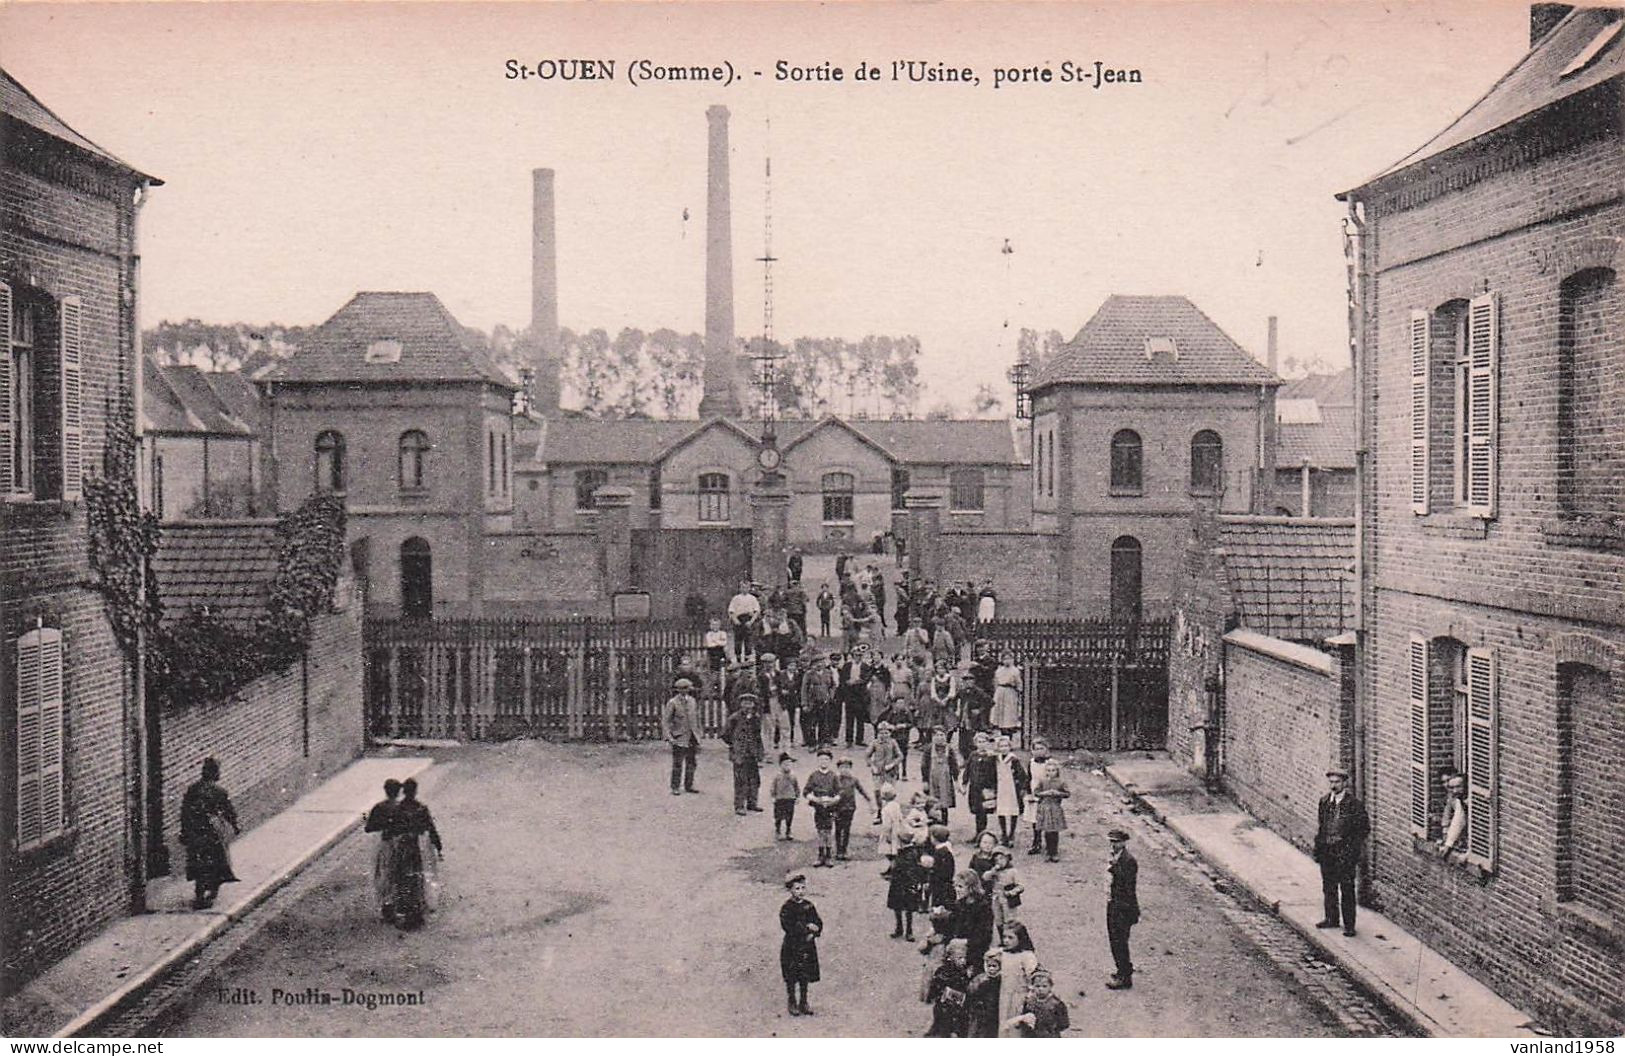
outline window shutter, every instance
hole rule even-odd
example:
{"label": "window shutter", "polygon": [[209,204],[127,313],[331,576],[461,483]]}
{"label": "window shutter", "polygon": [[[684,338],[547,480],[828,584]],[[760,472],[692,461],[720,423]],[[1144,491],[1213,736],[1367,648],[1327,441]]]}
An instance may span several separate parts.
{"label": "window shutter", "polygon": [[1410,768],[1410,820],[1413,833],[1425,839],[1430,835],[1429,774],[1429,687],[1428,642],[1424,637],[1412,635],[1409,644]]}
{"label": "window shutter", "polygon": [[61,442],[62,470],[62,499],[79,499],[83,481],[83,316],[82,302],[76,297],[68,297],[61,302],[60,372],[62,405]]}
{"label": "window shutter", "polygon": [[10,346],[13,304],[11,287],[0,282],[0,495],[9,495],[16,487],[13,471],[12,453],[15,424],[12,417],[13,386],[22,382],[11,377],[12,365]]}
{"label": "window shutter", "polygon": [[1468,469],[1469,476],[1467,498],[1470,512],[1491,518],[1495,513],[1496,480],[1498,336],[1499,329],[1497,295],[1492,292],[1473,299],[1469,308],[1468,347],[1470,399]]}
{"label": "window shutter", "polygon": [[53,628],[40,628],[23,635],[17,642],[17,846],[30,847],[63,828],[62,733],[63,710],[61,632]]}
{"label": "window shutter", "polygon": [[1496,855],[1496,778],[1497,674],[1494,651],[1487,649],[1469,649],[1467,655],[1468,721],[1466,753],[1468,804],[1467,849],[1469,859],[1488,869],[1494,867]]}
{"label": "window shutter", "polygon": [[1429,439],[1430,321],[1429,313],[1422,309],[1411,312],[1409,327],[1411,405],[1410,412],[1410,482],[1413,513],[1421,515],[1429,513]]}

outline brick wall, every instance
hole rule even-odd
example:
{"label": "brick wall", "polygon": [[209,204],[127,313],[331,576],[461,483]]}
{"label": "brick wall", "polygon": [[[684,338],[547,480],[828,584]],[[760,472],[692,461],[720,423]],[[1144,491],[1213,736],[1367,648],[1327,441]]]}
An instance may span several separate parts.
{"label": "brick wall", "polygon": [[1057,612],[1056,548],[1054,536],[1016,532],[962,532],[943,532],[940,536],[942,577],[948,580],[981,582],[990,578],[998,595],[998,615],[1010,618],[1054,616]]}
{"label": "brick wall", "polygon": [[485,535],[485,558],[490,568],[507,570],[488,579],[486,612],[491,615],[535,615],[555,616],[608,614],[609,599],[604,595],[597,537],[591,532],[517,532]]}
{"label": "brick wall", "polygon": [[1218,716],[1209,714],[1210,696],[1218,691],[1223,653],[1222,635],[1232,626],[1237,608],[1221,553],[1217,553],[1218,523],[1211,508],[1194,513],[1191,522],[1192,533],[1173,589],[1170,649],[1167,746],[1172,758],[1205,775],[1210,765],[1207,728]]}
{"label": "brick wall", "polygon": [[[84,503],[59,501],[60,472],[53,447],[35,477],[41,501],[0,502],[0,695],[9,705],[0,722],[0,914],[0,946],[4,952],[0,991],[6,995],[129,908],[135,863],[127,793],[134,779],[127,735],[134,723],[124,661],[106,620],[101,598],[91,591]],[[84,468],[87,476],[99,472],[107,433],[106,408],[129,390],[133,307],[122,303],[121,291],[133,270],[134,176],[86,159],[10,119],[0,119],[7,142],[0,174],[0,275],[16,292],[27,289],[54,304],[71,295],[83,301],[83,362]],[[65,832],[39,846],[19,852],[16,837],[17,772],[15,640],[39,622],[62,630],[64,653],[64,752]],[[36,405],[43,434],[57,429],[55,359],[46,357]]]}
{"label": "brick wall", "polygon": [[[1565,384],[1590,384],[1586,322],[1598,312],[1617,319],[1617,292],[1601,291],[1564,309],[1565,285],[1589,270],[1619,268],[1625,197],[1617,174],[1625,168],[1616,79],[1557,105],[1517,137],[1500,137],[1402,186],[1370,192],[1361,412],[1372,455],[1364,499],[1366,682],[1361,686],[1368,723],[1367,795],[1373,814],[1373,888],[1388,912],[1434,947],[1564,1034],[1625,1031],[1625,923],[1588,907],[1562,879],[1564,867],[1588,846],[1625,846],[1625,821],[1592,775],[1625,767],[1621,740],[1610,722],[1578,735],[1572,701],[1560,707],[1561,666],[1577,656],[1610,676],[1616,718],[1625,644],[1625,550],[1607,538],[1577,540],[1566,533],[1561,471],[1577,437],[1564,435]],[[1498,668],[1497,781],[1498,852],[1487,875],[1441,860],[1410,838],[1408,652],[1411,634],[1495,650]],[[1410,506],[1407,325],[1412,309],[1437,311],[1487,290],[1498,293],[1500,309],[1496,516],[1486,519],[1451,510],[1449,490],[1435,486],[1431,513],[1418,517]],[[1606,420],[1618,413],[1600,388],[1594,394]],[[1436,444],[1432,467],[1441,475],[1453,469]],[[1454,410],[1441,398],[1432,404],[1441,419]],[[1616,430],[1604,459],[1619,451]]]}
{"label": "brick wall", "polygon": [[1294,845],[1311,850],[1317,825],[1317,802],[1326,789],[1324,773],[1331,765],[1345,765],[1343,736],[1349,719],[1343,707],[1343,666],[1328,654],[1238,628],[1224,636],[1224,723],[1222,749],[1222,781],[1237,802]]}
{"label": "brick wall", "polygon": [[352,602],[343,610],[314,620],[308,655],[285,670],[262,677],[225,701],[195,701],[166,711],[162,718],[164,833],[174,873],[184,871],[185,851],[179,841],[179,808],[184,790],[198,778],[202,759],[212,756],[222,765],[222,785],[228,790],[244,830],[281,810],[359,755],[363,746],[362,631],[360,605]]}

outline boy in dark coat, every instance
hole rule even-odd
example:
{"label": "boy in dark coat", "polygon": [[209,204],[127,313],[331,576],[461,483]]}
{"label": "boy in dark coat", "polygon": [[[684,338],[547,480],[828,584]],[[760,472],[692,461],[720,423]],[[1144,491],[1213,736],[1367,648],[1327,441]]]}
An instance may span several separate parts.
{"label": "boy in dark coat", "polygon": [[844,757],[838,761],[837,776],[838,801],[834,808],[835,860],[848,861],[848,849],[853,821],[856,811],[856,797],[861,795],[866,802],[873,802],[871,796],[854,773],[852,759]]}
{"label": "boy in dark coat", "polygon": [[998,950],[985,954],[983,971],[972,980],[967,991],[966,1007],[967,1021],[967,1036],[993,1038],[999,1035],[999,1014],[1001,999],[1001,976],[1002,962]]}
{"label": "boy in dark coat", "polygon": [[774,777],[771,787],[771,794],[773,802],[774,824],[776,840],[792,841],[791,829],[796,803],[800,796],[800,788],[791,768],[792,757],[787,753],[780,753],[778,758],[779,770]]}
{"label": "boy in dark coat", "polygon": [[961,939],[955,939],[948,944],[945,956],[934,972],[928,988],[927,1000],[934,1003],[932,1023],[926,1037],[965,1037],[968,1028],[965,1003],[970,980],[966,969],[967,943]]}
{"label": "boy in dark coat", "polygon": [[933,824],[929,830],[931,847],[924,857],[930,858],[928,888],[928,900],[931,907],[942,906],[952,907],[956,900],[954,888],[955,857],[950,844],[951,832],[945,824]]}
{"label": "boy in dark coat", "polygon": [[1038,1038],[1057,1038],[1070,1027],[1068,1010],[1065,1003],[1053,993],[1053,977],[1047,969],[1039,967],[1032,972],[1029,982],[1029,992],[1023,1002],[1021,1013],[1016,1018],[1016,1025],[1023,1037]]}
{"label": "boy in dark coat", "polygon": [[814,1014],[808,1002],[808,985],[821,979],[816,942],[822,931],[822,921],[814,905],[806,897],[806,874],[792,871],[784,882],[791,896],[780,908],[780,923],[784,935],[781,945],[781,972],[785,985],[788,1013],[793,1016]]}

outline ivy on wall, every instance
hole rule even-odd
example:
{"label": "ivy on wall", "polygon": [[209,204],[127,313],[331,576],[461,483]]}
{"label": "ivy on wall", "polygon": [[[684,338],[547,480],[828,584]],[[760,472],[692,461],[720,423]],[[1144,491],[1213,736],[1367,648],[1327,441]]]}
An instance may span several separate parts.
{"label": "ivy on wall", "polygon": [[344,554],[345,512],[342,502],[330,495],[311,496],[300,508],[280,516],[277,526],[278,564],[264,614],[248,627],[203,609],[193,609],[166,623],[162,621],[162,601],[149,559],[155,554],[161,528],[153,515],[140,509],[136,479],[136,460],[132,410],[127,399],[111,411],[102,475],[85,482],[91,565],[115,635],[123,651],[133,662],[145,634],[147,691],[174,706],[222,700],[261,676],[283,670],[306,653],[313,618],[330,610]]}

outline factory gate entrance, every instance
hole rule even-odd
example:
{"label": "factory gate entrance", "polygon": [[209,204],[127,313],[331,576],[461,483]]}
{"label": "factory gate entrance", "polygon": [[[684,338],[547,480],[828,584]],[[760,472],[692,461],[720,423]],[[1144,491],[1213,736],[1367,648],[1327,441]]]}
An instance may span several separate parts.
{"label": "factory gate entrance", "polygon": [[634,586],[650,594],[650,614],[657,619],[721,616],[742,581],[751,579],[752,533],[749,528],[688,530],[670,529],[633,529],[631,544],[631,579]]}

